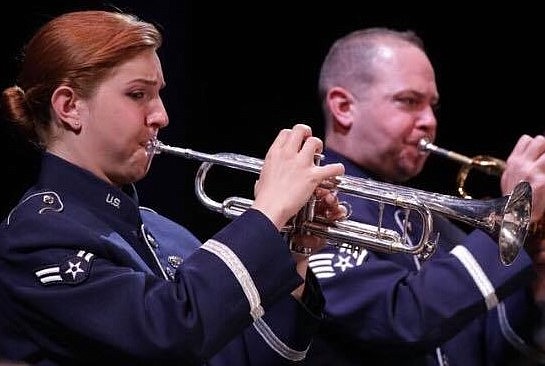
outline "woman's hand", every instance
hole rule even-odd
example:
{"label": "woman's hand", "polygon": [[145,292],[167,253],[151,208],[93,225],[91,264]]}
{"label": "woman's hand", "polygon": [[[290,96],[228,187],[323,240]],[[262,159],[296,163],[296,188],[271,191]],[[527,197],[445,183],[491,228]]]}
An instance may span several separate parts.
{"label": "woman's hand", "polygon": [[344,166],[339,163],[320,166],[315,164],[315,155],[322,152],[323,144],[321,140],[312,136],[310,127],[302,124],[297,124],[291,129],[283,129],[278,135],[266,155],[259,179],[256,183],[255,190],[255,199],[252,207],[261,211],[281,230],[287,222],[291,218],[307,203],[316,189],[322,182],[344,173]]}
{"label": "woman's hand", "polygon": [[[299,233],[291,237],[291,243],[292,248],[299,248],[293,251],[293,256],[296,262],[297,270],[302,278],[306,278],[306,273],[308,269],[308,255],[319,251],[325,247],[327,239],[322,236],[318,236],[311,234]],[[331,190],[319,187],[315,191],[316,203],[314,207],[314,211],[315,215],[320,216],[331,222],[346,218],[347,212],[346,207],[339,202],[335,190]],[[303,284],[291,293],[297,299],[301,299],[305,285]]]}

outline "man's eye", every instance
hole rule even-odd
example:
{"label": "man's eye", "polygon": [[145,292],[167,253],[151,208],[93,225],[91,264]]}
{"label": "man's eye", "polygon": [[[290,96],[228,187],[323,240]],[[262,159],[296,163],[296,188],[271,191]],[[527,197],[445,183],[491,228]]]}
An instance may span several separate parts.
{"label": "man's eye", "polygon": [[415,98],[407,98],[407,101],[406,102],[408,105],[415,106],[420,104],[420,100]]}
{"label": "man's eye", "polygon": [[419,104],[419,100],[415,98],[407,97],[399,97],[401,98],[397,98],[397,101],[407,106],[415,106]]}

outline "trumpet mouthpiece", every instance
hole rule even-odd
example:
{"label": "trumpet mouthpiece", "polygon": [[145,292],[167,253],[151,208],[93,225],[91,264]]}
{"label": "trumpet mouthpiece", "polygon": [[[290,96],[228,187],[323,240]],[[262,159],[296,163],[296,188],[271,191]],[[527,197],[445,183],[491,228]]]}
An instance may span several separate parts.
{"label": "trumpet mouthpiece", "polygon": [[146,151],[148,155],[148,156],[152,156],[156,154],[160,153],[160,151],[159,147],[161,144],[161,142],[156,138],[152,138],[154,139],[150,139],[146,145]]}
{"label": "trumpet mouthpiece", "polygon": [[428,151],[431,143],[429,138],[423,138],[419,140],[419,145],[420,150],[424,151]]}

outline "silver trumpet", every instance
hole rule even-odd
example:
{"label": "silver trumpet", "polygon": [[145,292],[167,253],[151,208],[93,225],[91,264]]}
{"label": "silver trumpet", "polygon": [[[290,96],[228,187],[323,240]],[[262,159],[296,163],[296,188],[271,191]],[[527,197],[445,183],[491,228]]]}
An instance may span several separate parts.
{"label": "silver trumpet", "polygon": [[[289,235],[299,232],[308,232],[327,239],[327,244],[358,250],[365,248],[387,253],[406,253],[419,255],[423,258],[429,257],[435,249],[436,243],[430,239],[433,223],[432,213],[436,213],[485,230],[498,239],[500,259],[504,265],[509,265],[515,260],[525,240],[530,221],[532,196],[530,184],[524,181],[517,185],[510,195],[494,199],[480,200],[471,200],[380,182],[370,179],[343,175],[336,177],[333,182],[324,182],[324,187],[335,189],[343,193],[379,202],[379,219],[375,225],[345,219],[332,222],[314,214],[313,208],[314,202],[310,202],[281,230]],[[150,159],[154,154],[167,153],[203,162],[198,169],[195,180],[195,192],[201,203],[209,209],[232,219],[240,215],[252,205],[252,200],[239,197],[228,197],[222,202],[215,201],[205,193],[204,184],[208,170],[215,164],[253,173],[259,174],[263,164],[263,160],[243,155],[231,153],[208,154],[184,148],[170,146],[156,140],[151,142],[149,147]],[[383,210],[386,204],[404,208],[405,212],[404,226],[402,233],[382,227]],[[422,231],[420,239],[416,244],[410,242],[408,234],[408,217],[411,210],[417,213],[422,221]]]}

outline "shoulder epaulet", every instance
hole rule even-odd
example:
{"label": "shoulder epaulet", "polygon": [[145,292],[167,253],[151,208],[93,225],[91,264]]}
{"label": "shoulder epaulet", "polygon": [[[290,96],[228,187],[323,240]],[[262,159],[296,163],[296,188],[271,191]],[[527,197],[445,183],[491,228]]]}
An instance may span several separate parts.
{"label": "shoulder epaulet", "polygon": [[158,213],[154,210],[148,207],[143,206],[139,206],[139,210],[141,211],[145,211],[150,212],[156,214]]}
{"label": "shoulder epaulet", "polygon": [[50,211],[55,212],[61,212],[64,208],[63,202],[60,197],[56,192],[52,191],[45,191],[41,192],[36,192],[28,195],[21,200],[10,212],[7,217],[6,224],[9,225],[12,217],[17,211],[23,209],[28,210],[35,211],[36,214],[42,214],[46,213]]}

